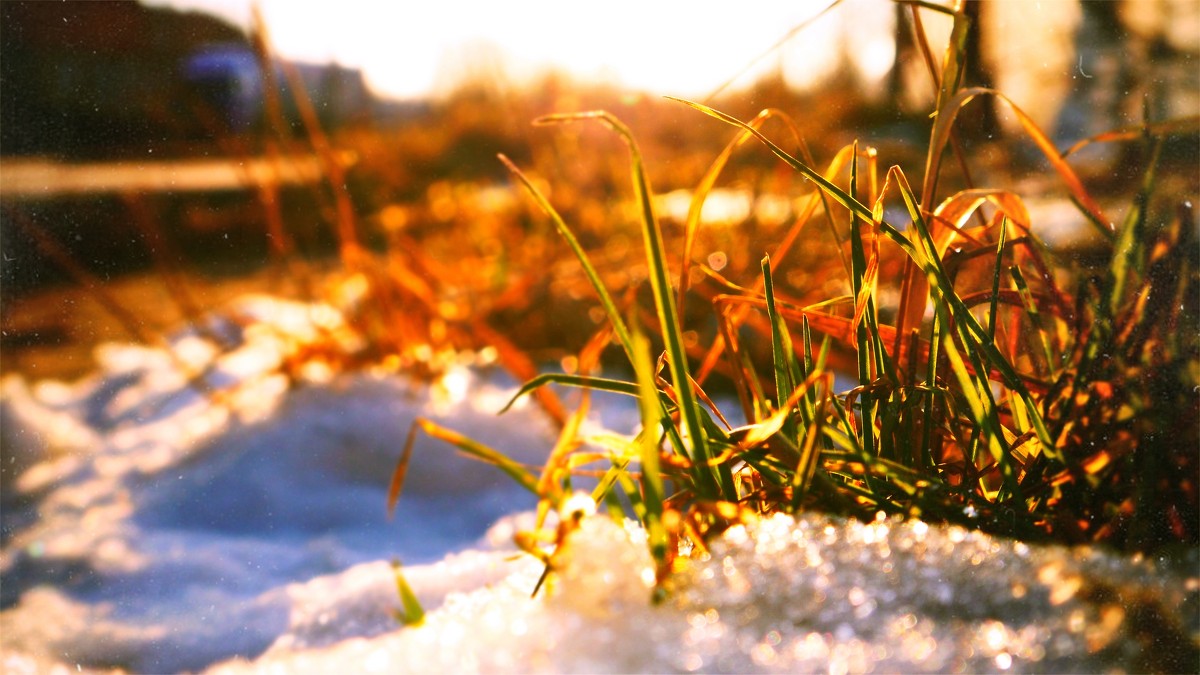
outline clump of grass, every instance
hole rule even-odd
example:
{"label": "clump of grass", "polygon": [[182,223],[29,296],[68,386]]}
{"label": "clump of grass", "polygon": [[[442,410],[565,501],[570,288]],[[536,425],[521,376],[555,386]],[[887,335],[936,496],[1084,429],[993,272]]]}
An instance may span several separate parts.
{"label": "clump of grass", "polygon": [[[1194,387],[1200,382],[1200,343],[1194,330],[1197,284],[1190,206],[1168,224],[1153,226],[1146,209],[1156,185],[1153,159],[1126,219],[1113,226],[1060,152],[1022,111],[996,91],[961,87],[966,18],[960,12],[944,64],[920,197],[898,166],[879,176],[876,151],[851,145],[824,171],[784,149],[761,130],[772,112],[747,123],[700,103],[678,101],[737,130],[694,194],[693,214],[703,203],[733,149],[755,140],[817,187],[787,236],[762,261],[755,287],[742,287],[701,266],[721,292],[710,294],[721,336],[693,362],[684,337],[683,306],[697,219],[687,223],[683,261],[675,284],[641,154],[629,128],[604,110],[538,118],[537,125],[599,123],[627,144],[654,311],[644,320],[615,299],[571,229],[535,184],[504,156],[502,160],[571,248],[599,300],[608,324],[588,348],[593,354],[610,340],[621,347],[634,374],[633,381],[608,380],[588,373],[539,375],[519,390],[518,397],[554,384],[637,397],[642,426],[633,441],[602,439],[599,451],[575,436],[586,406],[572,415],[540,475],[507,459],[502,452],[423,419],[413,426],[499,467],[542,499],[541,516],[564,503],[583,467],[601,467],[591,498],[619,512],[627,504],[646,527],[661,582],[683,561],[684,542],[702,550],[707,536],[757,514],[814,508],[868,518],[880,512],[954,522],[1032,541],[1101,542],[1139,551],[1198,539]],[[968,188],[939,200],[937,188],[942,152],[953,143],[958,111],[983,95],[1006,103],[1058,175],[1081,213],[1112,246],[1112,262],[1103,274],[1064,288],[1058,273],[1066,268],[1036,236],[1020,196],[1008,190]],[[847,296],[804,305],[778,291],[774,275],[807,221],[822,204],[830,223],[848,220]],[[732,429],[701,386],[722,359],[749,424]],[[829,356],[836,351],[853,354],[853,387],[838,392]],[[755,335],[770,344],[769,362],[756,364],[742,346]],[[391,506],[398,499],[413,440],[411,434],[388,496]],[[1141,136],[1156,148],[1177,125],[1145,125]],[[900,279],[893,321],[884,320],[888,278]],[[663,354],[656,361],[646,329],[638,323],[654,323]],[[904,222],[890,222],[883,207],[894,200],[903,204]],[[524,541],[530,550],[555,538],[532,535]],[[1179,417],[1193,421],[1184,430],[1170,430]]]}

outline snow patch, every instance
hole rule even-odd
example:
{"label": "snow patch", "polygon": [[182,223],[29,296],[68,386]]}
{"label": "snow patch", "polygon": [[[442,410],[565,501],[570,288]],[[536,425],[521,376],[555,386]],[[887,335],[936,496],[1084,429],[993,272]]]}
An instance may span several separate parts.
{"label": "snow patch", "polygon": [[[396,377],[361,373],[292,383],[277,368],[298,346],[336,334],[347,349],[355,340],[328,310],[256,297],[244,302],[234,319],[215,318],[207,333],[187,331],[172,338],[169,349],[112,344],[100,350],[98,372],[76,383],[28,383],[14,376],[0,382],[4,478],[0,602],[0,660],[6,673],[115,668],[144,672],[455,672],[722,671],[756,672],[1194,670],[1200,629],[1200,555],[1191,550],[1176,566],[1123,558],[1088,549],[1039,548],[953,527],[894,520],[858,523],[816,514],[773,518],[729,530],[675,578],[666,602],[651,603],[652,566],[638,525],[587,516],[554,558],[554,572],[537,598],[530,596],[545,568],[510,544],[515,531],[532,528],[534,500],[494,468],[466,459],[444,443],[419,438],[395,519],[385,517],[386,486],[413,419],[425,416],[531,464],[539,464],[554,441],[553,429],[530,405],[496,416],[518,384],[475,367],[458,370],[441,393]],[[402,628],[392,614],[399,606],[390,560],[397,558],[427,614],[423,626]],[[634,406],[599,395],[590,428],[632,429],[638,418]]]}

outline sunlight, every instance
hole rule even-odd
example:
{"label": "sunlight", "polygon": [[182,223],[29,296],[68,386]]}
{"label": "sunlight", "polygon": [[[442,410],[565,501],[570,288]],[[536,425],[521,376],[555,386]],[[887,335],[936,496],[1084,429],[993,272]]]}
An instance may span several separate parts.
{"label": "sunlight", "polygon": [[[331,61],[362,69],[370,86],[385,95],[407,98],[443,93],[463,78],[500,76],[525,84],[549,69],[561,70],[576,77],[659,93],[692,96],[705,95],[744,68],[791,29],[824,10],[833,0],[767,1],[754,4],[754,11],[732,11],[728,6],[671,1],[653,3],[613,0],[602,6],[551,2],[491,3],[462,0],[438,3],[381,3],[368,0],[344,0],[335,5],[307,0],[261,0],[260,6],[277,52],[288,58],[313,62]],[[861,38],[865,31],[890,31],[891,11],[882,11],[883,22],[855,17],[853,26],[843,25],[854,12],[840,11],[822,18],[822,27],[808,32],[803,45],[762,61],[760,68],[782,67],[799,82],[816,81],[835,70],[841,53],[837,44],[849,30]],[[211,12],[244,27],[250,25],[251,0],[149,0],[150,3]],[[884,56],[873,50],[853,58],[864,72],[878,73]],[[751,71],[741,76],[746,82],[763,71]]]}

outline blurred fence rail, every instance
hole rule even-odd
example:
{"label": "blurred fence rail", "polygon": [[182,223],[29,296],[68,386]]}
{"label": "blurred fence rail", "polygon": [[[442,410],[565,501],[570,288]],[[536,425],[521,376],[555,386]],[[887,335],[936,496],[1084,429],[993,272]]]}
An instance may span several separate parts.
{"label": "blurred fence rail", "polygon": [[[324,177],[319,159],[311,155],[296,155],[278,158],[260,157],[246,159],[220,158],[133,162],[66,163],[44,160],[4,160],[0,170],[0,199],[29,201],[87,194],[161,192],[196,192],[251,189],[267,184],[281,185],[315,183]],[[352,153],[342,153],[338,158],[344,167],[356,163]]]}

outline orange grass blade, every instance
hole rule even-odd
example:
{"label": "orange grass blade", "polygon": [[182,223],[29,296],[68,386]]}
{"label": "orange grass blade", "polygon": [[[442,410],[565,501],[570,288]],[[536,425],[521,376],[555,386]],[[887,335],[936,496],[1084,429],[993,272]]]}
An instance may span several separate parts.
{"label": "orange grass blade", "polygon": [[[784,302],[777,302],[777,309],[780,316],[795,321],[808,320],[813,330],[843,344],[854,344],[855,328],[850,318],[813,311],[809,308],[800,308]],[[915,358],[923,362],[929,356],[929,342],[920,338],[915,347],[906,340],[901,342],[899,356],[903,358]],[[762,298],[725,295],[715,299],[719,304],[735,306],[744,305],[766,310],[766,301]],[[880,338],[891,358],[897,358],[897,353],[891,345],[895,344],[897,335],[895,327],[880,323],[878,329]],[[1018,373],[1018,377],[1031,391],[1044,392],[1048,384],[1026,374]],[[1000,301],[1007,304],[1020,305],[1020,297],[1013,292],[1001,291]],[[962,296],[965,303],[969,297],[974,304],[989,301],[986,297],[976,294]],[[1000,371],[993,369],[988,376],[993,379],[1002,378]],[[974,375],[974,367],[969,362],[966,368]]]}
{"label": "orange grass blade", "polygon": [[[770,269],[774,274],[799,237],[800,233],[815,213],[818,204],[825,204],[826,213],[830,213],[825,192],[819,189],[810,194],[801,212],[777,247],[770,255]],[[722,335],[718,335],[697,369],[696,381],[703,383],[715,368],[726,346],[726,341]],[[853,147],[849,145],[841,149],[827,167],[823,175],[830,181],[843,170],[852,156]],[[830,217],[830,226],[838,243],[838,250],[848,279],[850,266],[846,261],[840,236],[838,236]],[[763,278],[760,274],[756,279],[752,292],[760,292],[763,286]],[[744,318],[743,310],[738,309],[739,314],[732,317],[733,325],[738,325]]]}
{"label": "orange grass blade", "polygon": [[1136,140],[1148,136],[1162,136],[1178,134],[1193,134],[1200,133],[1200,116],[1187,116],[1150,124],[1132,125],[1101,133],[1077,142],[1061,154],[1064,159],[1069,156],[1094,143]]}
{"label": "orange grass blade", "polygon": [[[699,227],[704,203],[735,149],[739,148],[753,137],[747,132],[741,131],[725,147],[710,166],[694,190],[685,221],[685,232],[683,252],[679,277],[677,302],[681,312],[684,305],[685,293],[690,286],[689,273],[695,241]],[[758,129],[770,114],[768,110],[763,110],[747,124]]]}
{"label": "orange grass blade", "polygon": [[386,510],[389,518],[393,517],[396,505],[402,492],[403,486],[415,441],[418,425],[415,421],[411,426],[400,457],[391,477],[386,504]]}
{"label": "orange grass blade", "polygon": [[943,226],[940,230],[940,238],[935,238],[936,246],[939,257],[943,257],[957,237],[968,238],[976,246],[984,246],[983,242],[971,236],[967,231],[967,222],[985,204],[991,203],[1001,213],[1008,216],[1010,220],[1026,233],[1030,231],[1030,216],[1020,197],[1011,191],[982,189],[971,189],[961,191],[942,202],[934,212],[932,220]]}
{"label": "orange grass blade", "polygon": [[[939,109],[932,134],[926,169],[927,184],[930,176],[939,172],[941,154],[947,143],[960,110],[973,99],[982,95],[992,95],[1007,105],[1017,118],[1025,132],[1042,152],[1063,181],[1071,195],[1085,211],[1091,221],[1106,224],[1105,236],[1112,239],[1113,225],[1087,191],[1074,171],[1061,156],[1051,141],[1023,111],[1004,95],[992,89],[977,87],[961,90]],[[906,261],[900,302],[901,312],[897,320],[897,327],[903,335],[920,324],[929,290],[924,271],[913,261]],[[944,225],[935,219],[931,219],[930,234],[934,241],[945,240]]]}
{"label": "orange grass blade", "polygon": [[1007,105],[1014,114],[1027,135],[1045,156],[1070,192],[1096,222],[1106,224],[1110,230],[1108,237],[1116,229],[1087,191],[1075,172],[1060,154],[1053,143],[1028,115],[1005,95],[993,89],[977,87],[962,90],[951,99],[945,108],[939,110],[931,140],[931,151],[926,170],[937,172],[939,165],[937,157],[948,141],[950,133],[960,110],[973,99],[982,95],[992,95]]}

